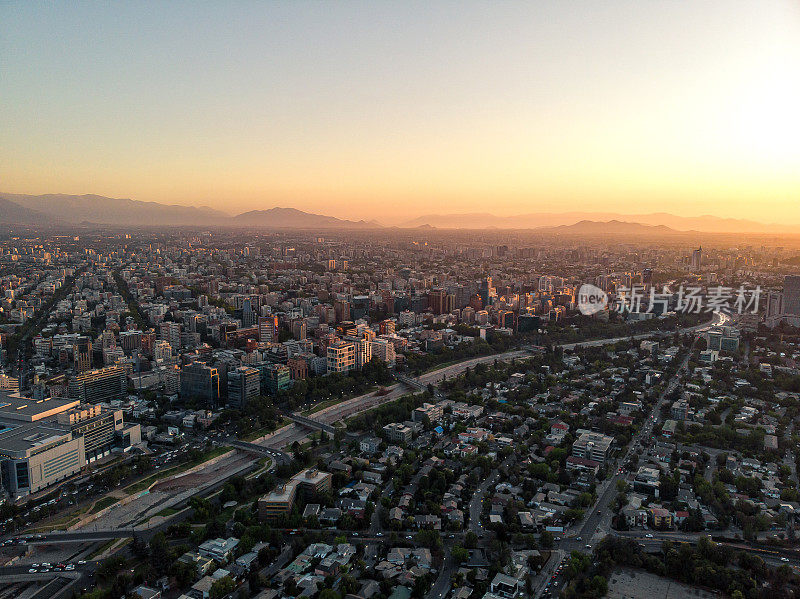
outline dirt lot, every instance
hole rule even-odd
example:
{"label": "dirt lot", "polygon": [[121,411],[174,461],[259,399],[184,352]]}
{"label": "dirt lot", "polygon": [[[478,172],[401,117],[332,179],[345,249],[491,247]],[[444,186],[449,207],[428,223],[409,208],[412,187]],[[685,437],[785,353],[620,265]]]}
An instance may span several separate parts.
{"label": "dirt lot", "polygon": [[607,597],[611,599],[683,599],[693,597],[708,599],[719,597],[711,592],[689,586],[639,570],[624,569],[614,571],[609,578],[609,589]]}
{"label": "dirt lot", "polygon": [[151,492],[157,492],[180,491],[192,488],[197,488],[217,479],[220,475],[232,470],[235,470],[253,461],[250,456],[239,454],[235,460],[218,462],[209,468],[196,472],[161,481],[157,483],[151,488]]}

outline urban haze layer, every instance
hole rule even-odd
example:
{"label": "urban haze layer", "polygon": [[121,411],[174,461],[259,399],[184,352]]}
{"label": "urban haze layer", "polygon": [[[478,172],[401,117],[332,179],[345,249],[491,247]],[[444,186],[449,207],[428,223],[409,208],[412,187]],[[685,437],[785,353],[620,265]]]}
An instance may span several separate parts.
{"label": "urban haze layer", "polygon": [[796,529],[799,513],[796,422],[800,416],[800,239],[786,234],[702,233],[611,221],[522,230],[395,228],[327,220],[313,226],[165,227],[77,224],[5,225],[0,240],[2,375],[0,405],[0,597],[345,599],[712,596],[790,598],[800,591]]}

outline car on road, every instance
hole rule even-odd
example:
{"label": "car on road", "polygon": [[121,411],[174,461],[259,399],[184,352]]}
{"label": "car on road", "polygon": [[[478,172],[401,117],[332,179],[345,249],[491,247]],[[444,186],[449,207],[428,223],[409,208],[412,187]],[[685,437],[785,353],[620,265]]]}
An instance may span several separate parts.
{"label": "car on road", "polygon": [[75,569],[75,565],[73,564],[69,564],[65,566],[65,571],[71,571]]}
{"label": "car on road", "polygon": [[647,538],[653,538],[653,534],[652,533],[648,533],[644,536]]}
{"label": "car on road", "polygon": [[787,562],[791,561],[789,559],[785,557],[781,557],[780,560],[782,562]]}
{"label": "car on road", "polygon": [[76,563],[78,563],[78,565],[85,565],[87,563],[86,560],[80,560]]}
{"label": "car on road", "polygon": [[30,573],[38,573],[38,570],[34,568],[31,568],[27,571]]}

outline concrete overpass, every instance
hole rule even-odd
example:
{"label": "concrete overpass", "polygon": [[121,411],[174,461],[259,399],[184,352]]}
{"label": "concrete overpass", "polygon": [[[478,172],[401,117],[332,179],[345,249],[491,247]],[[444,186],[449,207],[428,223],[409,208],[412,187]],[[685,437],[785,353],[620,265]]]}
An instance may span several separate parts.
{"label": "concrete overpass", "polygon": [[282,464],[291,462],[292,458],[290,455],[282,451],[261,445],[231,438],[225,441],[225,443],[232,446],[237,449],[270,457]]}
{"label": "concrete overpass", "polygon": [[332,425],[321,422],[293,412],[287,412],[283,414],[294,422],[306,428],[322,431],[331,436],[335,433],[335,429]]}
{"label": "concrete overpass", "polygon": [[394,379],[410,388],[414,389],[418,391],[424,391],[427,387],[427,385],[423,383],[418,379],[398,372],[393,372],[392,375]]}

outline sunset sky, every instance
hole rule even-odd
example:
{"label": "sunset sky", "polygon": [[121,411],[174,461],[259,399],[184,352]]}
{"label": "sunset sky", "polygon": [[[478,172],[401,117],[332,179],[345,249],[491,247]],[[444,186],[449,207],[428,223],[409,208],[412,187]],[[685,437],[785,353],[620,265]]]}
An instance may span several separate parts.
{"label": "sunset sky", "polygon": [[418,2],[172,2],[3,2],[0,6],[0,192],[90,194],[213,207],[233,213],[281,205],[348,218],[375,218],[387,223],[429,213],[486,211],[501,215],[572,210],[704,214],[800,223],[800,1],[688,1]]}

